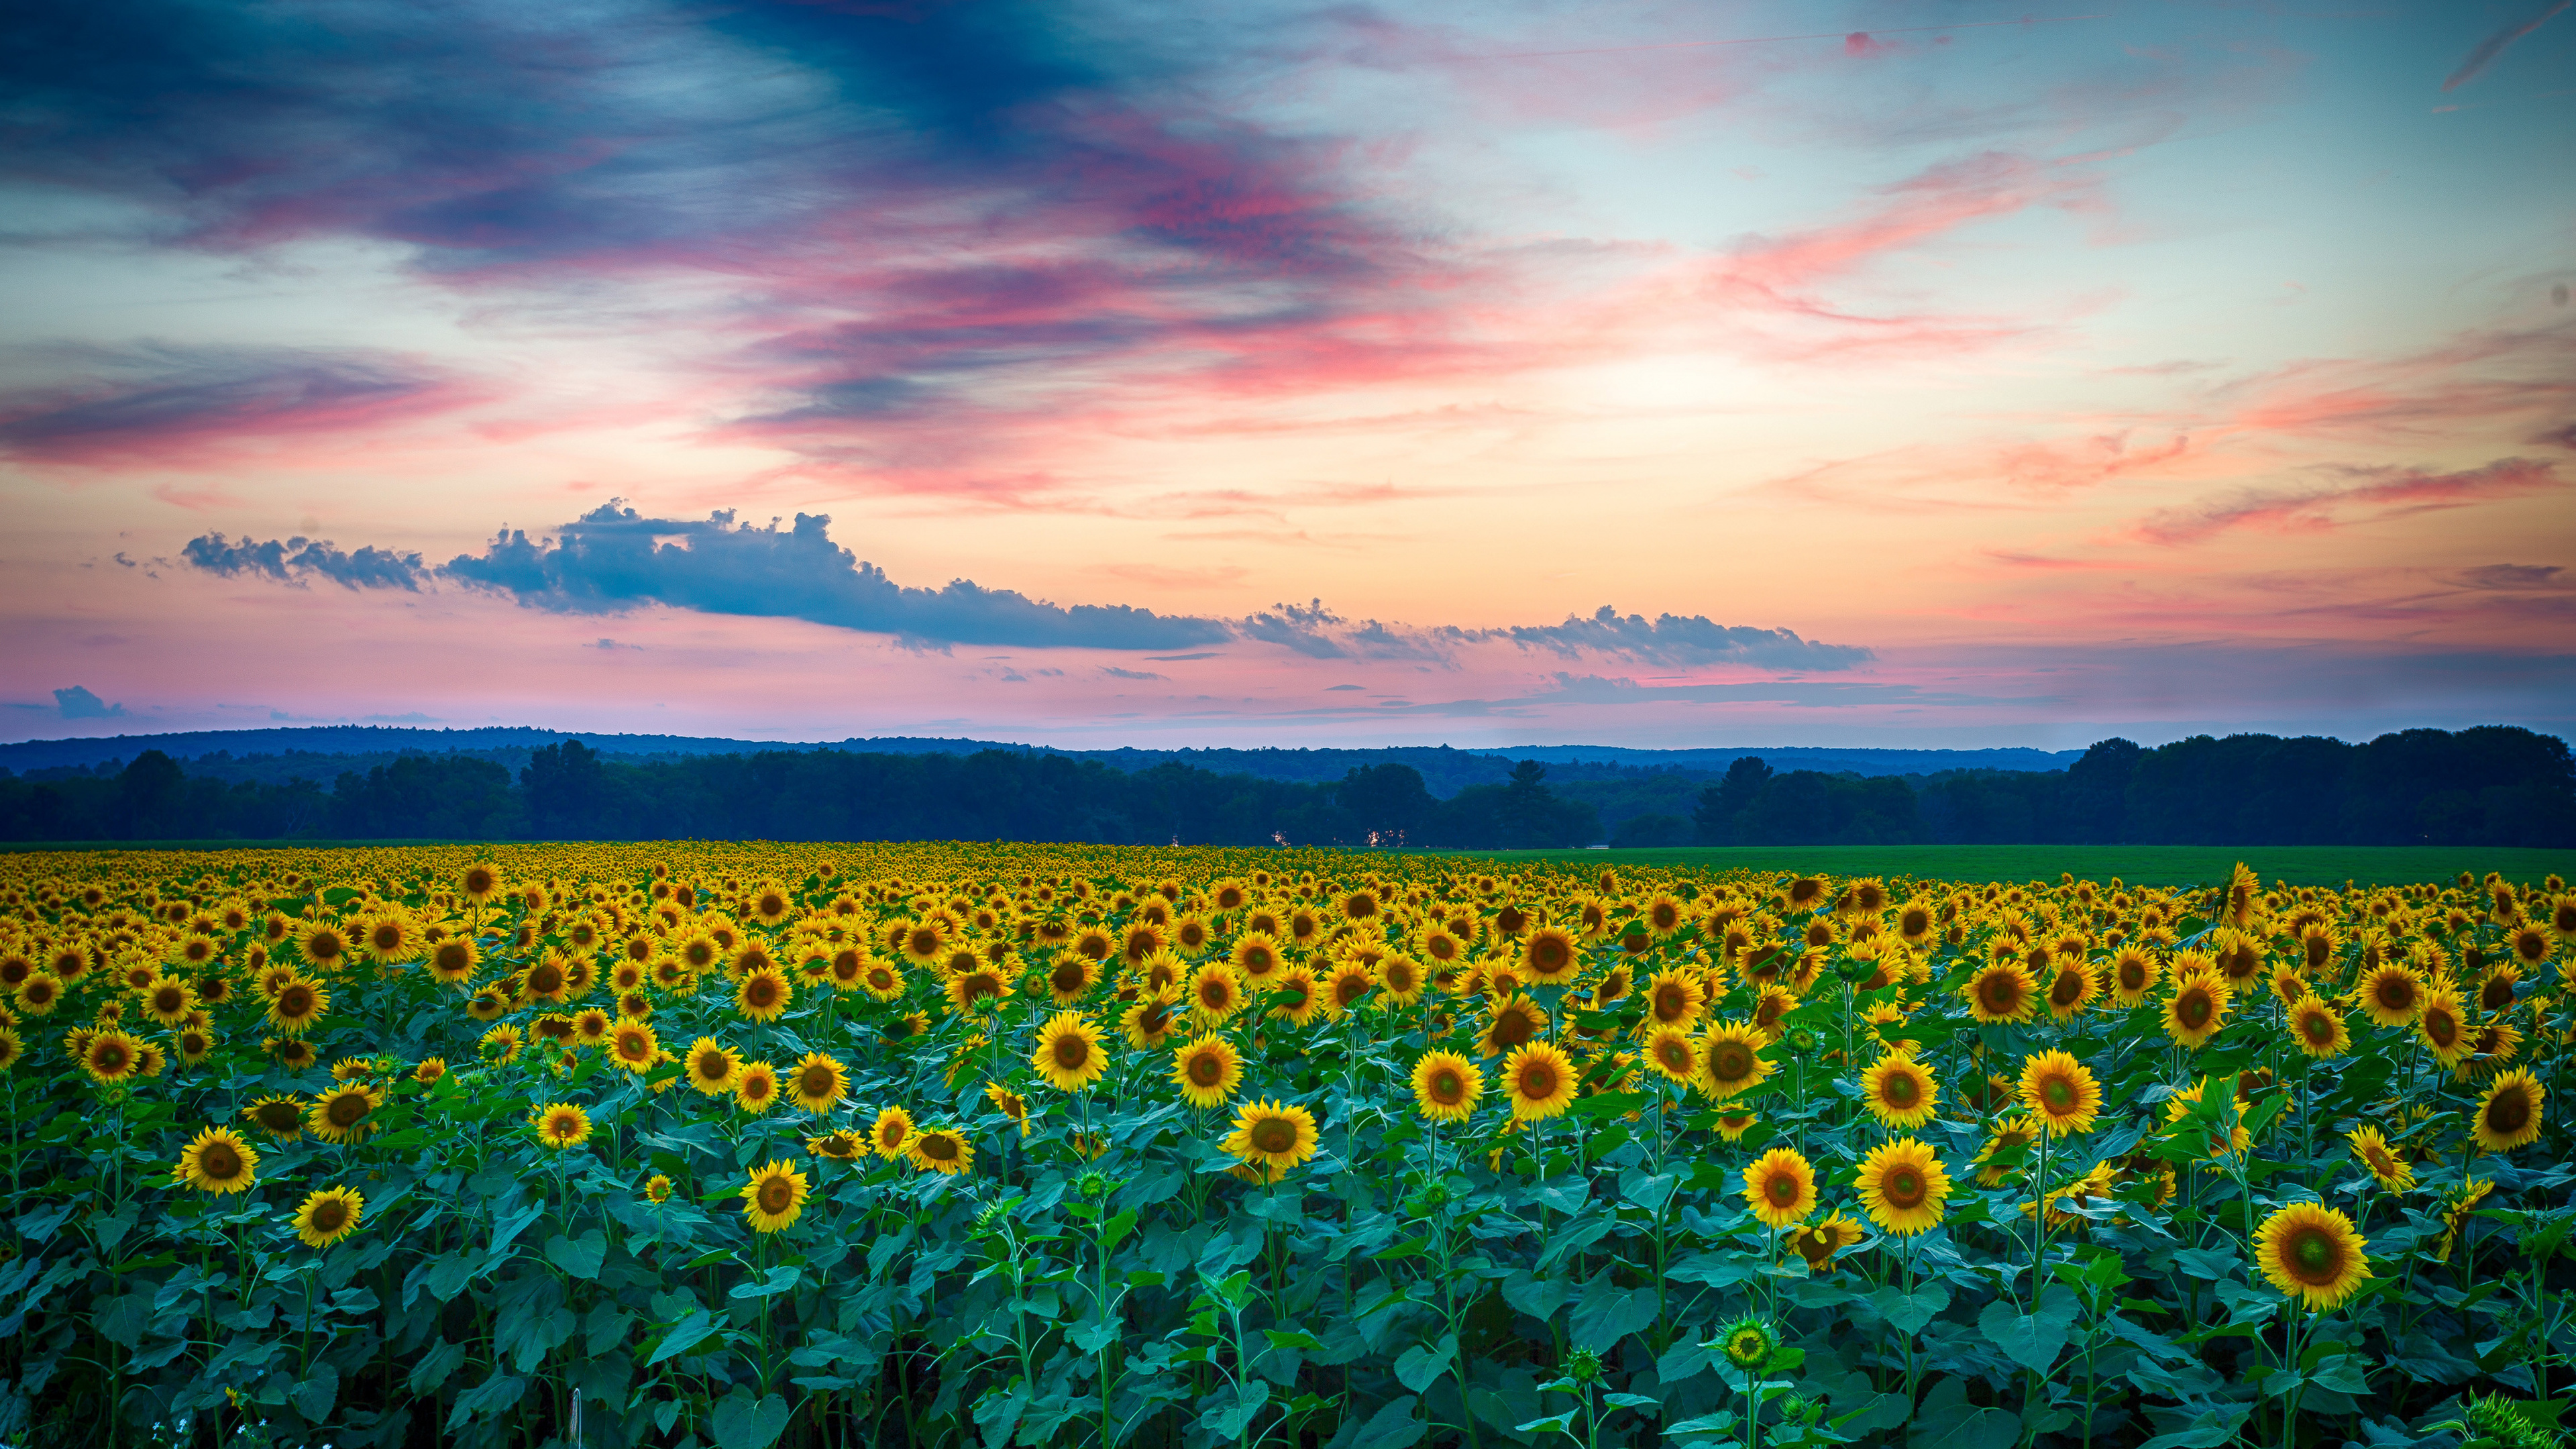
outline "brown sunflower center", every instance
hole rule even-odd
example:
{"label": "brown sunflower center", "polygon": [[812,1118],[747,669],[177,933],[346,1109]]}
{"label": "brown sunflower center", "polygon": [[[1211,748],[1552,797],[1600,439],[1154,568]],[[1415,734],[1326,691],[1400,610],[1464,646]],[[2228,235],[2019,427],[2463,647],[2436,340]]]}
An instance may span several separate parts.
{"label": "brown sunflower center", "polygon": [[2497,1135],[2508,1136],[2518,1133],[2528,1125],[2532,1114],[2531,1104],[2526,1094],[2517,1088],[2498,1093],[2486,1106],[2485,1117],[2488,1128]]}
{"label": "brown sunflower center", "polygon": [[1921,1094],[1919,1085],[1911,1075],[1903,1072],[1890,1074],[1883,1084],[1882,1094],[1886,1103],[1899,1108],[1911,1108],[1919,1102]]}
{"label": "brown sunflower center", "polygon": [[226,1181],[240,1174],[242,1170],[242,1158],[228,1143],[214,1142],[207,1145],[200,1153],[199,1164],[201,1174],[211,1180]]}
{"label": "brown sunflower center", "polygon": [[2046,1106],[2054,1112],[2063,1113],[2069,1111],[2076,1105],[2079,1095],[2073,1082],[2062,1077],[2048,1079],[2042,1086],[2040,1095]]}
{"label": "brown sunflower center", "polygon": [[1259,1120],[1250,1128],[1248,1139],[1256,1151],[1265,1154],[1283,1154],[1292,1151],[1296,1140],[1295,1124],[1284,1118],[1271,1117]]}
{"label": "brown sunflower center", "polygon": [[1067,1070],[1077,1070],[1087,1065],[1090,1059],[1090,1044],[1085,1038],[1077,1034],[1068,1033],[1057,1038],[1052,1047],[1052,1056],[1058,1066]]}
{"label": "brown sunflower center", "polygon": [[1919,1206],[1927,1196],[1927,1185],[1922,1174],[1910,1165],[1901,1165],[1891,1170],[1882,1180],[1881,1193],[1891,1205],[1900,1209],[1909,1209]]}
{"label": "brown sunflower center", "polygon": [[1999,972],[1990,975],[1980,984],[1979,993],[1980,1002],[1992,1013],[2008,1013],[2018,1004],[2020,994],[2017,982],[2008,974]]}
{"label": "brown sunflower center", "polygon": [[335,1127],[345,1128],[355,1125],[367,1115],[371,1104],[362,1093],[344,1093],[335,1096],[325,1108],[326,1117]]}
{"label": "brown sunflower center", "polygon": [[2071,1006],[2082,997],[2086,984],[2086,979],[2079,971],[2067,970],[2060,973],[2053,985],[2050,998],[2053,1005],[2062,1008]]}
{"label": "brown sunflower center", "polygon": [[2286,1255],[2291,1274],[2300,1281],[2312,1285],[2330,1283],[2336,1277],[2341,1254],[2338,1245],[2327,1232],[2319,1228],[2308,1228],[2298,1232],[2291,1238]]}
{"label": "brown sunflower center", "polygon": [[1749,1076],[1754,1069],[1754,1053],[1745,1043],[1729,1040],[1714,1045],[1709,1054],[1709,1069],[1712,1076],[1720,1082],[1739,1081]]}
{"label": "brown sunflower center", "polygon": [[836,1085],[833,1074],[830,1069],[819,1064],[805,1069],[800,1078],[800,1084],[803,1094],[810,1098],[818,1098],[833,1095]]}
{"label": "brown sunflower center", "polygon": [[1429,1079],[1430,1094],[1437,1103],[1444,1106],[1456,1105],[1465,1098],[1465,1085],[1462,1077],[1455,1069],[1444,1067],[1434,1072]]}
{"label": "brown sunflower center", "polygon": [[1788,1172],[1774,1172],[1767,1177],[1763,1186],[1764,1197],[1774,1205],[1784,1208],[1795,1203],[1801,1195],[1800,1183]]}
{"label": "brown sunflower center", "polygon": [[324,1198],[315,1203],[311,1212],[311,1224],[316,1231],[325,1234],[337,1232],[346,1224],[348,1217],[346,1204],[338,1198]]}
{"label": "brown sunflower center", "polygon": [[1188,1063],[1187,1074],[1192,1083],[1202,1088],[1212,1088],[1222,1081],[1224,1074],[1224,1064],[1213,1052],[1194,1055]]}
{"label": "brown sunflower center", "polygon": [[2214,1005],[2207,993],[2196,989],[2185,993],[2176,1003],[2175,1010],[2176,1017],[2186,1028],[2196,1030],[2205,1025],[2211,1017]]}
{"label": "brown sunflower center", "polygon": [[773,1176],[763,1180],[759,1189],[758,1198],[760,1205],[765,1212],[772,1214],[782,1213],[794,1203],[795,1191],[793,1182],[782,1176]]}
{"label": "brown sunflower center", "polygon": [[1550,1064],[1543,1062],[1532,1062],[1524,1065],[1519,1077],[1519,1091],[1525,1099],[1535,1101],[1548,1099],[1554,1095],[1559,1085],[1558,1074]]}

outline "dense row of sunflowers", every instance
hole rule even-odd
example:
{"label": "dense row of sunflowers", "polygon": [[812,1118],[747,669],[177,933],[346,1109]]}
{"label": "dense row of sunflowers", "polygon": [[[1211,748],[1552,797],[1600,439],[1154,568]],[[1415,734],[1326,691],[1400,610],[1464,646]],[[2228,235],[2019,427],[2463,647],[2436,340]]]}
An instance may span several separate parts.
{"label": "dense row of sunflowers", "polygon": [[2550,1111],[2571,1040],[2576,904],[2561,880],[2268,890],[2251,872],[2199,889],[1724,876],[1317,853],[1014,847],[708,846],[0,857],[0,1086],[5,1086],[14,1252],[0,1268],[0,1443],[455,1444],[1309,1444],[1386,1449],[1417,1443],[2094,1445],[2537,1443],[2570,1371],[2568,1134]]}

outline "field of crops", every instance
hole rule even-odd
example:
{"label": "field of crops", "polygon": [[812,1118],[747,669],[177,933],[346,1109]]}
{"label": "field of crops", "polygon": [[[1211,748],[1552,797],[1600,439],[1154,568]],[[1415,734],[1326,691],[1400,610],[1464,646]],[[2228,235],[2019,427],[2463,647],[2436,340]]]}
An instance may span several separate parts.
{"label": "field of crops", "polygon": [[2193,889],[2074,879],[1963,881],[1270,851],[719,844],[0,856],[0,1032],[12,1238],[0,1268],[0,1444],[11,1445],[1265,1445],[2086,1446],[2547,1445],[2576,1368],[2568,1132],[2552,1107],[2576,1016],[2576,895],[2478,875],[2351,891],[2224,875]]}

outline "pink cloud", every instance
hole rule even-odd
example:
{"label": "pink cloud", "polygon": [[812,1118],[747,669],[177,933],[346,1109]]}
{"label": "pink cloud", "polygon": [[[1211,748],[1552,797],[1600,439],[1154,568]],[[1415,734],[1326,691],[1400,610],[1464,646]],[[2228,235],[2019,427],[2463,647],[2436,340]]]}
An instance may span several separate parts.
{"label": "pink cloud", "polygon": [[2137,526],[2137,536],[2148,542],[2168,545],[2192,543],[2238,528],[2260,528],[2283,532],[2315,532],[2563,487],[2554,465],[2509,456],[2469,470],[2436,474],[2419,469],[2388,467],[2348,468],[2339,471],[2359,481],[2245,488],[2152,514]]}

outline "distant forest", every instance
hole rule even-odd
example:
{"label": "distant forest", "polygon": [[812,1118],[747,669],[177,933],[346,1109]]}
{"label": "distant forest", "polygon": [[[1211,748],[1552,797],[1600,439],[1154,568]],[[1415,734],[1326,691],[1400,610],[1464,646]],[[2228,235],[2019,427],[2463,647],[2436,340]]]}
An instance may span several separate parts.
{"label": "distant forest", "polygon": [[1902,776],[1777,769],[1748,753],[1723,770],[1577,768],[1552,783],[1548,765],[1523,759],[1502,779],[1436,795],[1418,768],[1398,761],[1350,766],[1336,781],[1281,780],[1167,762],[1132,770],[1056,755],[993,748],[964,754],[779,749],[627,761],[568,740],[529,751],[519,770],[469,753],[408,753],[318,782],[334,756],[295,756],[293,777],[206,760],[198,774],[154,748],[115,768],[62,767],[0,777],[0,840],[564,839],[989,840],[1494,849],[1533,847],[1950,843],[2401,844],[2576,846],[2576,766],[2563,739],[2497,725],[2460,731],[2411,730],[2357,745],[2318,737],[2198,736],[2155,748],[2106,739],[2063,771],[1957,770]]}

